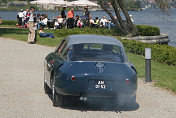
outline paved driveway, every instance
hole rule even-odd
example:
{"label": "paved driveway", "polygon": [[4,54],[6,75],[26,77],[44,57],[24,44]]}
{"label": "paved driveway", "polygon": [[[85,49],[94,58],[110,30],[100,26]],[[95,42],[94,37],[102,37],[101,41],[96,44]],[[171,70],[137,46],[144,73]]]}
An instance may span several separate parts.
{"label": "paved driveway", "polygon": [[25,42],[2,38],[0,38],[0,118],[176,118],[176,96],[169,92],[152,86],[151,84],[144,84],[141,79],[138,84],[137,97],[137,101],[140,107],[136,110],[130,111],[130,110],[118,112],[113,111],[111,107],[103,109],[92,107],[87,108],[87,106],[77,106],[71,105],[70,107],[62,108],[56,107],[58,108],[53,107],[50,98],[44,93],[43,86],[43,67],[44,57],[50,52],[54,50],[54,48],[38,45],[30,45]]}

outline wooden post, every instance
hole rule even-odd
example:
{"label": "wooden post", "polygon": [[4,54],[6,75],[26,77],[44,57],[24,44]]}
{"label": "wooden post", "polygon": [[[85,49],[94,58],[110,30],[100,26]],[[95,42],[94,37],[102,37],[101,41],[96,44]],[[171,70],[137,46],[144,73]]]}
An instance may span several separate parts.
{"label": "wooden post", "polygon": [[58,17],[60,14],[60,7],[58,5]]}

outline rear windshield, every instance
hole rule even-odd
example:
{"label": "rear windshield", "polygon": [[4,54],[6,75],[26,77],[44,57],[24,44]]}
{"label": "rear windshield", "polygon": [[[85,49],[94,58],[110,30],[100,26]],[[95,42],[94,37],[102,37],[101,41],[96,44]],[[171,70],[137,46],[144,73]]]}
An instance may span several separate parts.
{"label": "rear windshield", "polygon": [[102,61],[115,62],[122,63],[124,62],[126,57],[124,52],[122,48],[119,46],[115,45],[99,44],[92,44],[88,43],[90,44],[78,44],[72,45],[72,46],[68,48],[67,53],[67,60],[72,61]]}

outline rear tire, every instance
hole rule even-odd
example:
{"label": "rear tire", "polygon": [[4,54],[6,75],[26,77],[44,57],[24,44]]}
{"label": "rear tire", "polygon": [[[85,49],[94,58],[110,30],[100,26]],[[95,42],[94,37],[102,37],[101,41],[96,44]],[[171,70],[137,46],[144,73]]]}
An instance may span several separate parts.
{"label": "rear tire", "polygon": [[52,98],[53,106],[56,107],[61,107],[63,105],[64,97],[64,96],[56,92],[54,84],[52,82]]}
{"label": "rear tire", "polygon": [[[45,94],[51,94],[52,92],[49,86],[47,85],[46,80],[46,68],[44,68],[44,88]],[[45,65],[45,64],[44,63],[44,65]]]}
{"label": "rear tire", "polygon": [[51,94],[52,92],[50,88],[49,87],[45,81],[44,83],[44,88],[45,94]]}

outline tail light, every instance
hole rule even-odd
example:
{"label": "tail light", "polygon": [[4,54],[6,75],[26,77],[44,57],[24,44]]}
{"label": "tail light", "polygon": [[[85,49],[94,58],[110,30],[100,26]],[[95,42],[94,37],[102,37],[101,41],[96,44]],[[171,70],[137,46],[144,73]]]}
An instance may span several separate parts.
{"label": "tail light", "polygon": [[75,81],[76,79],[75,75],[74,77],[73,75],[71,78],[72,81]]}
{"label": "tail light", "polygon": [[126,79],[126,83],[129,84],[130,82],[130,81],[127,77]]}
{"label": "tail light", "polygon": [[55,62],[52,60],[49,62],[52,64]]}

